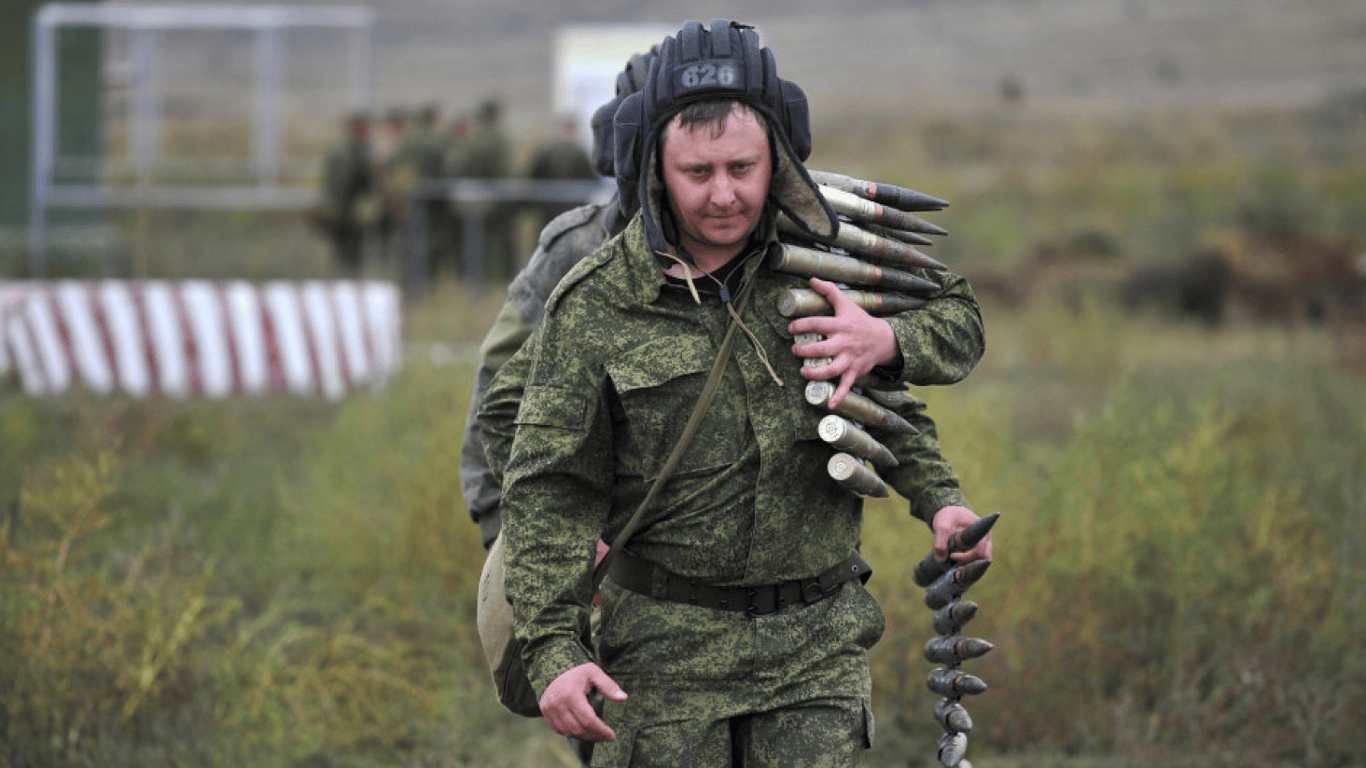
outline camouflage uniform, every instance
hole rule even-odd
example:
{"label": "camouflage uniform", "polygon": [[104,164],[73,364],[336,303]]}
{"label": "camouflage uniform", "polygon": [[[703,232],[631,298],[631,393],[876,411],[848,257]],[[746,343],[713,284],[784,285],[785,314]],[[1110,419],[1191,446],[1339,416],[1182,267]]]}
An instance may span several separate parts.
{"label": "camouflage uniform", "polygon": [[488,549],[500,529],[499,505],[501,490],[489,467],[475,419],[483,398],[495,375],[522,346],[543,317],[545,302],[560,279],[579,261],[594,251],[624,226],[616,200],[605,203],[580,206],[555,218],[541,233],[537,247],[527,265],[510,284],[508,296],[481,348],[481,359],[462,446],[461,475],[465,501],[472,520],[480,527],[482,545]]}
{"label": "camouflage uniform", "polygon": [[[635,509],[676,442],[730,318],[718,299],[697,306],[685,290],[670,289],[647,245],[639,214],[623,233],[573,270],[551,297],[544,322],[518,357],[531,361],[524,392],[499,375],[480,414],[489,455],[497,460],[511,436],[507,421],[516,412],[516,431],[506,471],[507,584],[533,685],[543,691],[560,673],[594,659],[579,640],[591,596],[591,572],[597,538],[612,540]],[[594,765],[729,764],[731,748],[770,756],[772,765],[809,764],[819,754],[833,765],[851,765],[871,738],[870,683],[865,653],[883,632],[882,611],[858,581],[846,582],[833,597],[811,605],[788,605],[768,618],[660,601],[605,582],[597,662],[631,695],[626,703],[607,702],[604,714],[618,741],[596,745]],[[803,400],[804,383],[776,298],[782,289],[807,285],[802,278],[772,272],[753,253],[742,269],[756,290],[741,314],[785,386],[773,382],[750,341],[740,338],[717,395],[675,477],[630,544],[632,552],[680,576],[715,585],[762,585],[810,577],[845,559],[860,541],[861,501],[825,476],[831,450],[817,435],[822,411]],[[982,352],[981,322],[970,288],[960,279],[950,285],[942,313],[908,313],[890,318],[905,362],[899,379],[922,384],[949,383],[966,376]],[[951,468],[942,459],[906,462],[883,475],[923,520],[945,505],[965,503]],[[916,451],[909,437],[885,440],[898,456]]]}
{"label": "camouflage uniform", "polygon": [[[598,178],[588,154],[577,140],[569,139],[559,139],[547,143],[539,148],[532,160],[528,172],[528,178],[542,180],[593,180]],[[538,227],[544,228],[556,217],[572,209],[572,205],[560,203],[542,203],[537,206],[539,213]]]}
{"label": "camouflage uniform", "polygon": [[[426,264],[427,277],[435,276],[443,262],[453,262],[457,252],[453,238],[452,215],[450,204],[444,199],[424,197],[419,198],[417,193],[422,185],[443,178],[446,147],[446,139],[441,132],[435,116],[428,115],[404,137],[395,154],[390,175],[402,187],[394,191],[404,197],[401,203],[405,211],[401,219],[406,222],[417,213],[414,208],[420,206],[425,228],[426,254],[406,253],[407,257],[420,257]],[[407,243],[409,249],[416,248],[416,243]]]}
{"label": "camouflage uniform", "polygon": [[[513,207],[502,201],[475,205],[482,217],[484,254],[474,256],[481,259],[482,273],[477,280],[501,283],[511,279],[516,271],[514,236],[515,219]],[[483,118],[470,136],[462,143],[458,172],[461,177],[481,179],[499,179],[511,176],[511,149],[507,138],[498,124],[489,118]]]}
{"label": "camouflage uniform", "polygon": [[323,164],[322,194],[323,202],[317,216],[318,222],[331,241],[337,266],[346,274],[357,274],[362,266],[364,241],[367,228],[374,226],[373,211],[367,215],[366,204],[377,193],[369,141],[349,136],[327,152]]}

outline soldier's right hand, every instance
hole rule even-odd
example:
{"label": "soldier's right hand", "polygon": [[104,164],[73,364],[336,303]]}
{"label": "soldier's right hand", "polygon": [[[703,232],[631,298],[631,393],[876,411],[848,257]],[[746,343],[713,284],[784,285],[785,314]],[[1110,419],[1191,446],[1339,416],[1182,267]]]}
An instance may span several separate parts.
{"label": "soldier's right hand", "polygon": [[592,741],[615,741],[615,732],[596,714],[588,697],[595,688],[605,696],[616,701],[624,701],[628,696],[597,664],[588,663],[574,667],[558,676],[544,691],[539,701],[540,709],[548,724],[560,735]]}

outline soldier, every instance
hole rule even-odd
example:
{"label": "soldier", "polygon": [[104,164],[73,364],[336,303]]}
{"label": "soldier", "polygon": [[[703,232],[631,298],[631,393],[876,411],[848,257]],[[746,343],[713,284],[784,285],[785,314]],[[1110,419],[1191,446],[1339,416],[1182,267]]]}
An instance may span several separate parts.
{"label": "soldier", "polygon": [[362,113],[347,118],[343,126],[343,138],[328,151],[324,159],[322,181],[322,203],[317,215],[317,222],[331,242],[336,265],[344,275],[358,275],[363,265],[363,248],[368,230],[374,227],[377,203],[375,199],[376,187],[371,149],[370,118]]}
{"label": "soldier", "polygon": [[433,197],[424,187],[444,177],[448,139],[440,123],[440,109],[434,104],[426,104],[419,111],[414,126],[403,138],[393,160],[395,177],[403,179],[408,189],[407,216],[419,215],[423,217],[426,253],[408,253],[407,256],[425,260],[428,278],[434,277],[442,264],[452,264],[456,253],[452,209],[444,198]]}
{"label": "soldier", "polygon": [[[834,400],[842,400],[861,374],[924,384],[953,382],[969,373],[982,351],[980,316],[969,294],[933,313],[873,318],[823,280],[810,282],[835,308],[835,316],[785,320],[774,309],[780,292],[805,283],[767,268],[763,256],[776,239],[775,214],[779,209],[815,238],[830,237],[838,222],[800,162],[810,153],[810,129],[801,89],[777,78],[772,56],[750,28],[720,20],[708,28],[693,21],[664,43],[642,91],[624,100],[614,117],[614,169],[625,211],[638,207],[626,229],[569,272],[547,301],[543,322],[504,373],[528,359],[524,383],[499,374],[478,419],[496,475],[504,454],[506,582],[528,671],[549,725],[566,736],[598,741],[593,761],[602,765],[854,765],[871,735],[867,650],[882,633],[882,615],[853,568],[861,525],[861,502],[823,473],[829,453],[814,435],[821,415],[802,399],[803,379],[839,379]],[[725,366],[718,392],[691,447],[602,589],[602,624],[596,654],[579,639],[592,594],[591,574],[599,538],[615,539],[677,440],[682,410],[694,401],[731,317],[747,331]],[[885,473],[941,541],[974,520],[946,466],[911,461]],[[831,358],[823,368],[804,368],[797,356]],[[795,333],[820,333],[826,340],[792,345]],[[990,556],[990,539],[958,559]],[[600,717],[588,699],[595,690],[607,697]],[[916,449],[893,440],[898,457]]]}
{"label": "soldier", "polygon": [[[461,154],[460,176],[477,179],[501,179],[511,175],[510,147],[501,125],[501,105],[497,100],[489,99],[482,104],[476,114],[472,132],[464,142]],[[467,278],[505,282],[513,277],[516,270],[513,241],[513,207],[501,201],[477,205],[482,219],[484,253],[474,255],[482,258],[482,275],[466,275]]]}
{"label": "soldier", "polygon": [[409,204],[416,180],[416,167],[406,161],[403,152],[411,131],[411,121],[408,112],[399,108],[389,110],[384,122],[384,130],[375,163],[380,204],[379,225],[381,255],[387,261],[392,259],[401,262],[404,250],[407,246],[406,230]]}
{"label": "soldier", "polygon": [[[567,117],[560,120],[555,136],[536,150],[529,167],[528,178],[540,180],[592,180],[598,177],[592,162],[577,136],[578,126],[574,118]],[[544,203],[539,206],[538,229],[542,229],[560,214],[569,210],[574,206],[561,203]]]}
{"label": "soldier", "polygon": [[[615,195],[609,202],[582,205],[556,218],[541,231],[534,254],[509,286],[508,297],[481,346],[481,357],[462,448],[462,488],[468,511],[480,529],[482,543],[487,550],[499,532],[501,521],[499,514],[500,489],[489,467],[475,418],[484,394],[494,377],[526,340],[543,316],[544,305],[555,285],[572,267],[625,227],[634,201],[622,205]],[[639,90],[656,52],[633,55],[617,78],[615,98],[598,109],[592,118],[593,136],[592,163],[599,175],[613,176],[612,116],[621,99]]]}

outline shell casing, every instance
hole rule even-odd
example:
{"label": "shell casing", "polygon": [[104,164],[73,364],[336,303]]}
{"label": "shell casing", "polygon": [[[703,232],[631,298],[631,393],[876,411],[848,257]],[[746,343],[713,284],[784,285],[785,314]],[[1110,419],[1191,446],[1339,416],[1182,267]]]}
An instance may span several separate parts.
{"label": "shell casing", "polygon": [[889,390],[870,388],[865,387],[863,390],[865,396],[882,406],[890,409],[894,409],[905,405],[907,392],[903,389]]}
{"label": "shell casing", "polygon": [[848,453],[841,452],[833,455],[826,464],[829,476],[845,488],[863,496],[885,498],[891,495],[886,485],[876,473],[856,457]]}
{"label": "shell casing", "polygon": [[930,672],[927,678],[927,686],[931,691],[947,698],[956,698],[966,695],[977,695],[988,689],[985,682],[975,676],[956,669],[939,668]]}
{"label": "shell casing", "polygon": [[[844,289],[843,295],[869,314],[877,316],[893,314],[905,311],[923,308],[927,302],[923,298],[911,296]],[[778,312],[785,317],[801,317],[833,314],[833,307],[821,294],[811,289],[791,288],[782,292],[778,299]]]}
{"label": "shell casing", "polygon": [[957,664],[963,661],[980,657],[991,651],[994,645],[985,639],[951,635],[931,638],[924,646],[924,656],[928,662],[942,664]]}
{"label": "shell casing", "polygon": [[911,245],[929,246],[934,244],[933,240],[921,234],[870,223],[863,223],[863,228],[873,233],[886,238],[895,239]]}
{"label": "shell casing", "polygon": [[909,266],[920,267],[935,270],[947,270],[946,266],[937,260],[898,240],[881,236],[852,224],[841,223],[830,243],[855,254],[885,261],[890,261]]}
{"label": "shell casing", "polygon": [[889,449],[866,432],[848,420],[836,414],[831,414],[822,418],[818,426],[818,432],[821,438],[836,448],[872,462],[875,467],[886,469],[897,466],[899,462]]}
{"label": "shell casing", "polygon": [[966,734],[958,732],[951,732],[943,734],[938,743],[938,751],[937,755],[940,762],[946,768],[962,768],[968,740]]}
{"label": "shell casing", "polygon": [[[855,392],[849,392],[839,406],[829,410],[865,426],[885,429],[900,434],[919,434],[918,430],[901,416],[890,410],[879,405],[867,397]],[[828,402],[836,389],[835,385],[827,381],[811,381],[806,385],[805,396],[808,402],[813,405],[829,407]]]}
{"label": "shell casing", "polygon": [[821,192],[836,213],[846,216],[857,222],[871,222],[894,228],[925,234],[948,235],[947,230],[912,214],[832,187],[821,186]]}
{"label": "shell casing", "polygon": [[960,702],[951,699],[946,698],[938,700],[934,708],[934,716],[946,732],[967,733],[971,732],[973,725],[972,718]]}
{"label": "shell casing", "polygon": [[843,174],[813,170],[809,170],[811,177],[817,184],[841,190],[889,205],[904,211],[921,211],[940,210],[951,205],[948,201],[906,187],[860,179]]}
{"label": "shell casing", "polygon": [[[841,221],[833,237],[820,239],[823,243],[837,247],[857,256],[895,263],[901,265],[942,271],[948,268],[941,262],[916,249],[909,243],[894,237],[889,237],[846,221]],[[799,237],[808,237],[795,222],[784,214],[777,221],[780,232]]]}
{"label": "shell casing", "polygon": [[956,634],[974,618],[978,610],[978,604],[972,601],[957,600],[950,603],[937,611],[933,619],[933,626],[937,634],[947,636]]}
{"label": "shell casing", "polygon": [[[821,341],[825,338],[822,334],[808,332],[794,335],[794,343],[799,344],[807,344]],[[820,368],[830,364],[834,359],[830,357],[804,357],[802,365],[809,368]]]}
{"label": "shell casing", "polygon": [[932,610],[937,610],[959,598],[974,584],[978,581],[990,566],[992,560],[977,560],[965,564],[953,566],[935,581],[926,589],[924,599],[925,605]]}
{"label": "shell casing", "polygon": [[[991,530],[1000,516],[999,511],[983,517],[951,535],[948,544],[948,552],[952,553],[968,551],[977,545]],[[918,586],[927,587],[948,570],[952,564],[949,559],[939,560],[932,549],[913,569],[913,579]]]}
{"label": "shell casing", "polygon": [[853,257],[820,250],[787,244],[782,244],[772,250],[769,259],[769,266],[776,271],[846,283],[894,290],[915,291],[929,291],[938,290],[940,286],[931,281],[903,271],[877,266]]}

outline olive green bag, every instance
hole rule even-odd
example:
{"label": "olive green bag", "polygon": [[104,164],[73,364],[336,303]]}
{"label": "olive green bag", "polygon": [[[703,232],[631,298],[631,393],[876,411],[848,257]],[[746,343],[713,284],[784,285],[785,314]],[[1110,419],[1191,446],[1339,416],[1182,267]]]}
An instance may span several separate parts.
{"label": "olive green bag", "polygon": [[[504,582],[504,548],[500,534],[490,547],[481,575],[477,611],[478,632],[494,682],[498,700],[507,709],[522,716],[539,717],[539,696],[528,679],[522,656],[524,642],[514,634],[512,608],[506,596]],[[716,392],[737,331],[737,322],[732,320],[699,399],[678,443],[640,505],[596,568],[593,581],[595,591],[600,586],[615,555],[639,526],[645,511],[653,502],[659,490],[675,470]]]}

